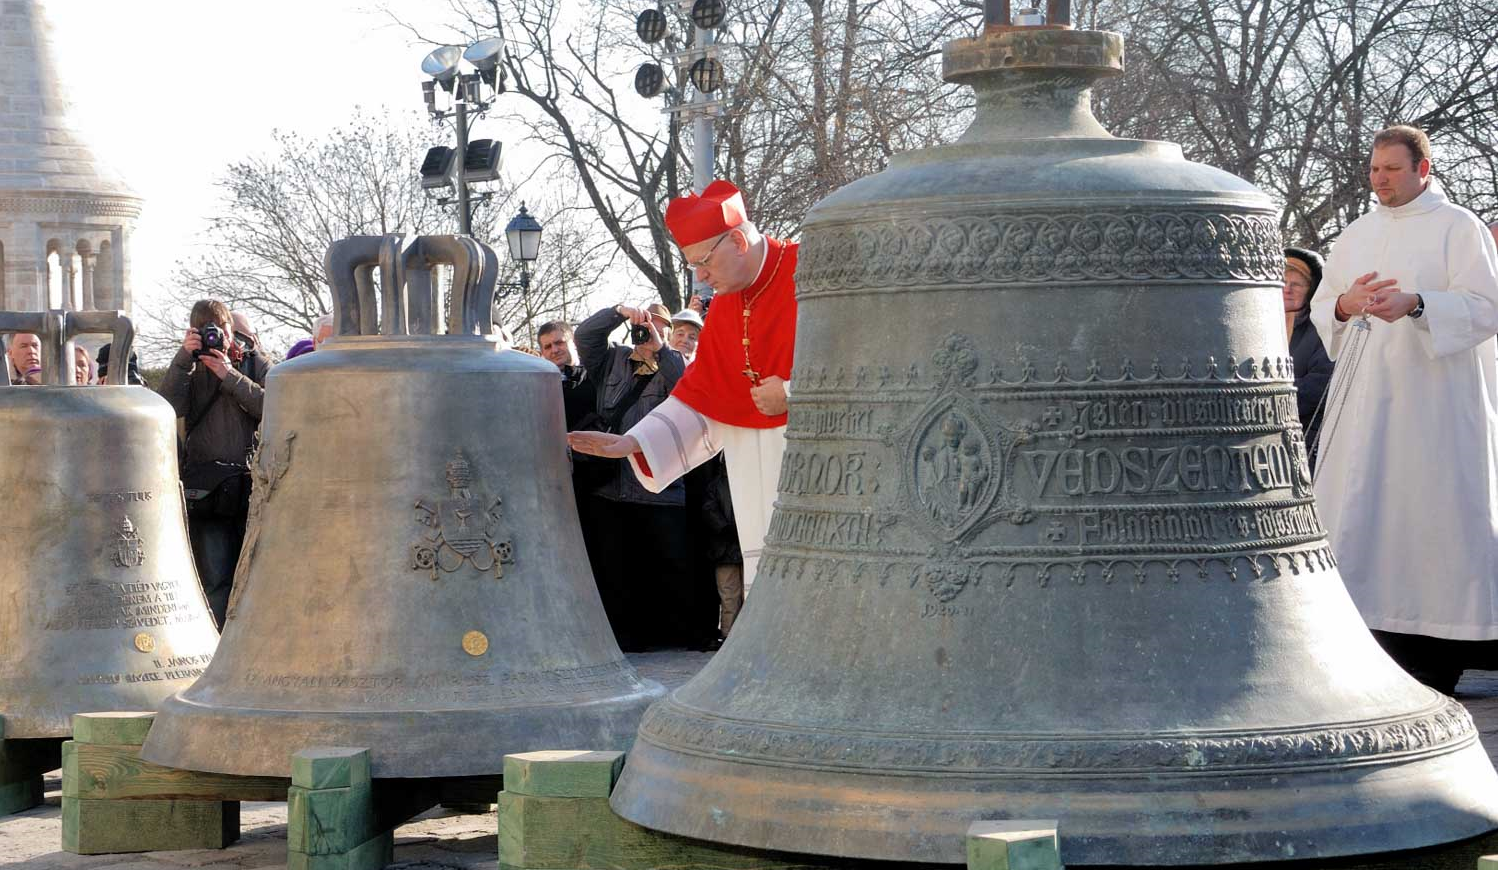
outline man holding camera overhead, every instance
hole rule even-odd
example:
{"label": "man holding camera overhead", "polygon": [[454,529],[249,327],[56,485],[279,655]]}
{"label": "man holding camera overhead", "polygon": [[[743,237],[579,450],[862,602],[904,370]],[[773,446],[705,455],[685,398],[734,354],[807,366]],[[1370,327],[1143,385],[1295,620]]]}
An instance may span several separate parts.
{"label": "man holding camera overhead", "polygon": [[[706,640],[692,634],[701,621],[687,616],[701,598],[690,589],[690,548],[684,506],[684,489],[681,483],[653,490],[643,487],[623,460],[578,457],[579,512],[589,558],[604,606],[621,648],[630,652],[665,646],[699,645]],[[643,308],[618,305],[595,313],[577,326],[574,336],[581,362],[595,388],[595,425],[609,433],[624,433],[668,397],[686,369],[683,356],[665,343],[670,327],[670,312],[658,304]],[[628,343],[610,346],[608,336],[624,323],[629,325]]]}
{"label": "man holding camera overhead", "polygon": [[163,378],[161,392],[184,423],[181,476],[187,503],[189,536],[200,581],[216,621],[222,628],[247,523],[250,488],[249,457],[262,414],[264,382],[271,365],[257,352],[251,336],[235,333],[230,309],[219,300],[201,300],[193,306],[182,344]]}

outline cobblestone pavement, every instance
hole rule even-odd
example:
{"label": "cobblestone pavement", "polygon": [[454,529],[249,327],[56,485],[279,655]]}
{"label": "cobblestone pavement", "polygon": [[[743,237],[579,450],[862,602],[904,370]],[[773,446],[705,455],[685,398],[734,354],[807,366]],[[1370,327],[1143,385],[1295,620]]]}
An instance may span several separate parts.
{"label": "cobblestone pavement", "polygon": [[[72,870],[76,868],[109,868],[113,870],[181,870],[198,867],[207,870],[247,870],[285,867],[286,809],[283,803],[243,803],[240,841],[228,849],[99,856],[78,856],[60,851],[60,772],[47,778],[48,798],[44,806],[0,820],[0,865],[25,870]],[[497,868],[496,822],[492,815],[463,814],[436,808],[397,829],[394,867],[410,870],[437,870],[441,868]],[[1498,752],[1498,672],[1469,672],[1458,688],[1457,698],[1471,710],[1490,758]],[[703,666],[710,655],[679,650],[630,656],[643,674],[675,688]]]}

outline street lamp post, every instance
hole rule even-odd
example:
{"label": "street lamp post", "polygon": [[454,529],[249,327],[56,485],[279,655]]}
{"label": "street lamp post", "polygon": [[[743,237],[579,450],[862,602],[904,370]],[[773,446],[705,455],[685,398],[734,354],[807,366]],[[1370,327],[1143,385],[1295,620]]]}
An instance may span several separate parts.
{"label": "street lamp post", "polygon": [[502,292],[509,289],[519,289],[522,294],[522,300],[525,310],[525,327],[526,341],[531,341],[532,311],[529,299],[529,288],[531,283],[530,266],[538,259],[540,243],[543,227],[527,210],[523,202],[518,213],[506,226],[505,232],[508,249],[512,260],[520,265],[520,276],[519,281],[497,285],[495,293],[496,306]]}

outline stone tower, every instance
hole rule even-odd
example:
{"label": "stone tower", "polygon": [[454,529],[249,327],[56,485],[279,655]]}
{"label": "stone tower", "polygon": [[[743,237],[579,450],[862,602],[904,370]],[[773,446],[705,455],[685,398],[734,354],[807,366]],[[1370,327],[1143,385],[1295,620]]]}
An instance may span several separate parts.
{"label": "stone tower", "polygon": [[59,80],[51,30],[39,0],[0,0],[0,310],[35,310],[49,307],[117,309],[131,310],[129,245],[133,222],[140,212],[142,202],[120,179],[100,163],[70,119],[65,83]]}

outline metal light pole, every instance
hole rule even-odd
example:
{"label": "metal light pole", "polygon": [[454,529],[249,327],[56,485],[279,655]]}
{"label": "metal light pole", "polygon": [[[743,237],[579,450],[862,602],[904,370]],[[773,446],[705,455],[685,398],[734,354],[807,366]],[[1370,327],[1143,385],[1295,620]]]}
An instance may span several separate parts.
{"label": "metal light pole", "polygon": [[459,85],[459,98],[455,103],[455,121],[458,156],[454,173],[454,184],[458,197],[459,233],[464,235],[472,236],[472,213],[470,197],[465,172],[466,157],[468,141],[468,125],[467,102],[462,93],[467,90],[466,86]]}
{"label": "metal light pole", "polygon": [[[429,114],[438,121],[453,117],[457,143],[456,151],[452,155],[452,168],[448,170],[447,148],[441,147],[429,150],[427,162],[435,165],[430,173],[423,167],[423,188],[444,188],[450,185],[455,188],[459,230],[462,235],[472,235],[473,198],[469,188],[470,181],[488,181],[498,177],[499,144],[488,140],[469,141],[470,112],[475,117],[482,115],[491,105],[484,98],[483,86],[487,85],[496,95],[504,91],[503,72],[498,65],[504,42],[498,38],[488,38],[475,43],[463,51],[455,46],[442,46],[430,52],[422,62],[422,69],[432,80],[423,83],[424,97]],[[437,104],[438,86],[453,96],[451,111],[443,111]],[[460,61],[467,61],[475,71],[460,74]],[[450,204],[454,200],[441,200],[442,204]],[[469,155],[470,143],[476,154]],[[442,155],[434,160],[432,154]]]}
{"label": "metal light pole", "polygon": [[[700,194],[713,179],[713,168],[715,164],[715,116],[704,108],[698,108],[693,119],[694,154],[693,161],[693,191]],[[701,57],[706,57],[708,48],[714,44],[715,34],[714,29],[698,26],[695,29],[694,47]],[[705,104],[712,101],[712,96],[694,87],[693,104]],[[693,290],[699,289],[694,277]]]}
{"label": "metal light pole", "polygon": [[[679,8],[688,14],[694,30],[691,48],[665,55],[676,66],[675,85],[667,88],[666,73],[658,63],[647,62],[636,71],[635,88],[641,96],[649,98],[666,93],[666,112],[669,116],[668,155],[669,197],[675,197],[674,157],[677,133],[687,116],[691,118],[693,139],[692,188],[699,195],[713,180],[715,161],[715,118],[724,108],[725,98],[712,96],[723,87],[723,69],[716,56],[714,35],[726,18],[727,8],[723,0],[677,0]],[[642,11],[636,20],[636,35],[647,44],[659,42],[668,32],[668,20],[660,9],[651,8]],[[691,294],[700,294],[704,289],[690,268],[684,268]],[[690,98],[683,98],[688,83],[694,88]]]}

